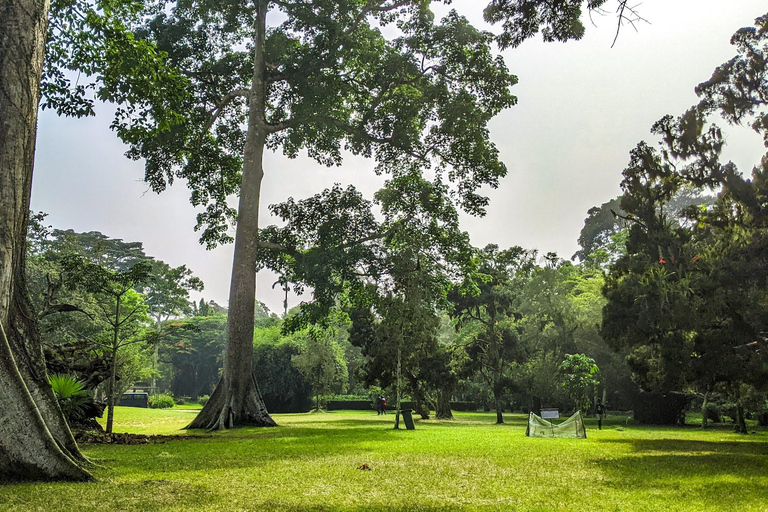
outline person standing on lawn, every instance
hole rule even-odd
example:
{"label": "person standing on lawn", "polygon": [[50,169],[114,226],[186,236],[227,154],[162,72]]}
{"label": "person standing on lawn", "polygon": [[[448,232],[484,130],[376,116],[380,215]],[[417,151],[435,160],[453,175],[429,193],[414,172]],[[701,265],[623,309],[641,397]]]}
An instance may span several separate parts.
{"label": "person standing on lawn", "polygon": [[606,409],[604,405],[599,398],[595,407],[595,412],[598,422],[598,429],[601,430],[603,418],[604,418]]}

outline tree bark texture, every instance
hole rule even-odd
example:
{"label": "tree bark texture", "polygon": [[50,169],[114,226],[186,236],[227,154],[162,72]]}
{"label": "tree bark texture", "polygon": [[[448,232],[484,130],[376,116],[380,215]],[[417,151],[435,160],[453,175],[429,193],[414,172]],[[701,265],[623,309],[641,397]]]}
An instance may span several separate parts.
{"label": "tree bark texture", "polygon": [[263,178],[263,155],[267,137],[265,63],[264,50],[266,23],[267,2],[262,0],[256,2],[258,10],[253,58],[254,71],[250,94],[248,129],[245,145],[243,171],[237,221],[232,274],[230,288],[228,318],[228,334],[222,378],[218,384],[210,400],[188,428],[202,428],[214,430],[230,428],[239,425],[277,426],[267,410],[257,385],[255,370],[253,366],[253,341],[259,211],[261,183]]}
{"label": "tree bark texture", "polygon": [[450,404],[450,396],[452,395],[444,390],[439,390],[436,410],[436,418],[443,420],[454,420]]}
{"label": "tree bark texture", "polygon": [[5,0],[0,7],[0,405],[0,480],[89,480],[91,476],[77,462],[86,462],[74,440],[49,385],[36,319],[27,292],[24,274],[26,233],[30,200],[40,86],[49,0]]}
{"label": "tree bark texture", "polygon": [[502,402],[500,394],[494,389],[494,406],[496,413],[496,424],[504,424],[503,415]]}
{"label": "tree bark texture", "polygon": [[430,416],[430,410],[425,403],[425,399],[423,391],[417,377],[410,371],[406,373],[411,387],[412,396],[416,413],[420,415],[421,419],[429,420]]}
{"label": "tree bark texture", "polygon": [[[111,370],[107,391],[108,396],[107,401],[108,405],[107,406],[108,412],[107,414],[106,433],[113,433],[114,413],[114,408],[116,404],[116,395],[115,391],[116,387],[116,376],[117,354],[117,345],[115,344],[112,348],[110,357],[111,361]],[[119,310],[119,301],[118,303],[118,312]]]}

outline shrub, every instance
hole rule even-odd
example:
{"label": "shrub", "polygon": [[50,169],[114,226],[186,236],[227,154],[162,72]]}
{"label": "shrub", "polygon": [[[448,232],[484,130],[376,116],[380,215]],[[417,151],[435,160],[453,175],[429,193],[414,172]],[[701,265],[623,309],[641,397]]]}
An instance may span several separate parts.
{"label": "shrub", "polygon": [[148,403],[149,408],[154,408],[161,409],[172,408],[175,404],[174,400],[172,396],[168,394],[158,394],[149,396]]}
{"label": "shrub", "polygon": [[175,398],[174,401],[176,405],[183,405],[186,403],[184,399],[185,398]]}
{"label": "shrub", "polygon": [[210,399],[209,395],[204,395],[200,397],[199,396],[198,402],[200,405],[205,406],[209,400]]}

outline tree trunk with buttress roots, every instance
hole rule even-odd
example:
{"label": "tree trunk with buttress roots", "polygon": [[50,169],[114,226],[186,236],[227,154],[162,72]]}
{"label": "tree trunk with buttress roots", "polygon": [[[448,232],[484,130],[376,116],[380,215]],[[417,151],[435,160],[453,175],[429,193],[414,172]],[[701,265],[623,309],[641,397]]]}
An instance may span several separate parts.
{"label": "tree trunk with buttress roots", "polygon": [[40,86],[49,0],[13,0],[0,3],[0,430],[0,481],[61,480],[89,480],[92,476],[80,465],[87,463],[76,444],[49,385],[36,318],[27,294],[24,272],[26,231],[28,221]]}
{"label": "tree trunk with buttress roots", "polygon": [[228,318],[228,333],[222,377],[210,399],[203,409],[187,428],[201,428],[214,430],[230,428],[238,425],[277,426],[266,408],[258,387],[253,362],[253,341],[257,254],[260,190],[263,177],[263,155],[267,137],[266,104],[266,83],[264,79],[265,60],[264,53],[267,2],[260,0],[256,2],[258,10],[256,29],[257,33],[253,54],[254,72],[250,93],[248,131],[245,145],[243,171],[235,239],[234,258],[230,288]]}

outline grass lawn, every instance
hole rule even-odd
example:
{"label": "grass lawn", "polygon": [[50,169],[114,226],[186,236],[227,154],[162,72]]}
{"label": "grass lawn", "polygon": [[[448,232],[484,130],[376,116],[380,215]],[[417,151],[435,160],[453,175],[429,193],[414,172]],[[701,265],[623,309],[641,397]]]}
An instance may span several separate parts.
{"label": "grass lawn", "polygon": [[180,410],[201,410],[203,406],[201,404],[193,402],[188,402],[181,405],[177,404],[173,405],[173,409]]}
{"label": "grass lawn", "polygon": [[[768,510],[768,431],[741,436],[722,429],[632,427],[617,417],[600,431],[588,420],[588,440],[525,438],[525,416],[508,414],[506,425],[494,425],[494,414],[459,413],[456,421],[418,421],[416,431],[392,430],[393,415],[377,416],[371,412],[335,412],[319,414],[274,415],[281,427],[269,429],[243,428],[211,435],[178,430],[193,418],[193,411],[116,408],[116,431],[150,434],[185,434],[191,438],[138,446],[83,445],[84,452],[101,466],[93,469],[97,482],[84,484],[29,484],[0,486],[0,510],[100,511],[127,510],[455,510]],[[366,463],[372,470],[356,469]]]}

